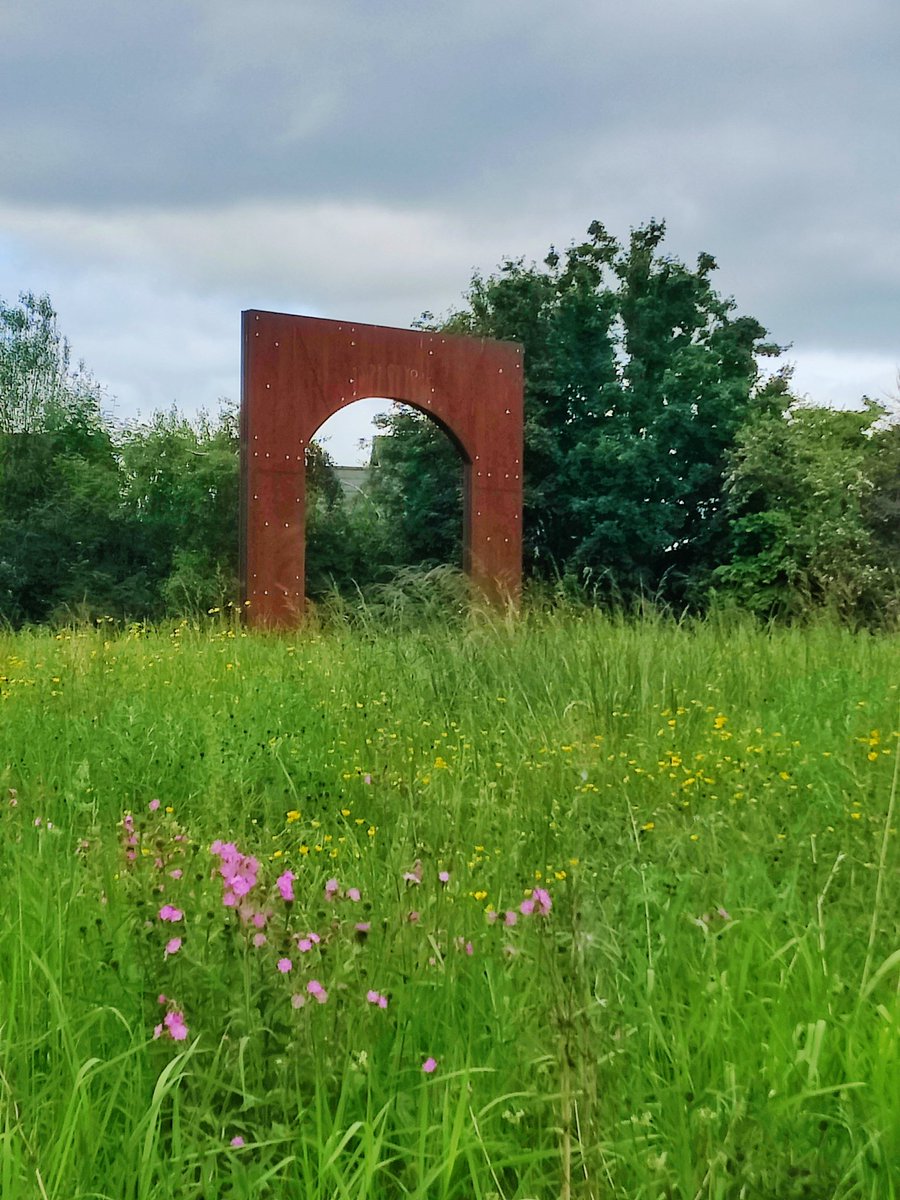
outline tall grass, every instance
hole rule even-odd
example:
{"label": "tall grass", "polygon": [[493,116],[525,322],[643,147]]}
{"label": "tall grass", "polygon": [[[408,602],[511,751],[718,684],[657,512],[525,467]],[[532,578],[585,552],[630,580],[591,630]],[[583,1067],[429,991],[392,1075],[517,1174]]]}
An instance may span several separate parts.
{"label": "tall grass", "polygon": [[[897,850],[898,640],[827,627],[767,630],[725,617],[699,622],[609,619],[589,610],[415,622],[404,607],[391,625],[382,611],[290,636],[250,635],[229,623],[0,636],[0,1194],[4,1200],[392,1197],[852,1198],[896,1197],[900,1148]],[[249,893],[225,904],[236,868],[210,849],[218,840],[255,865]]]}

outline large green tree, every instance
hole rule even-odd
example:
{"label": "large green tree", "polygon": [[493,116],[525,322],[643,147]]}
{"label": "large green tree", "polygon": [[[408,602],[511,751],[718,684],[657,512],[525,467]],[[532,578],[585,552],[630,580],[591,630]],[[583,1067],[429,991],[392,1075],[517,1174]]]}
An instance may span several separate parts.
{"label": "large green tree", "polygon": [[[662,252],[664,223],[654,221],[632,232],[627,244],[620,244],[599,222],[591,224],[586,239],[561,254],[552,249],[542,265],[507,260],[493,276],[474,276],[463,307],[438,324],[447,331],[522,341],[525,349],[525,568],[538,575],[567,574],[628,596],[645,590],[680,600],[715,563],[723,541],[722,493],[726,454],[750,412],[769,403],[760,359],[778,352],[757,319],[736,314],[734,302],[718,295],[711,281],[716,261],[703,253],[693,268]],[[424,528],[446,507],[455,481],[448,480],[423,501],[417,518]],[[425,446],[421,423],[417,426],[391,428],[391,434],[407,441],[410,451],[392,456],[405,463]]]}

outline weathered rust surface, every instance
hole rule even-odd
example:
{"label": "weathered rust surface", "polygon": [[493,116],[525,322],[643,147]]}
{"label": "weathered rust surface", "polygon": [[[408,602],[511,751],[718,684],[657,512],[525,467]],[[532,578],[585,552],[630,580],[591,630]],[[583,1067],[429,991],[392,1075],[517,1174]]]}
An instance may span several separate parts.
{"label": "weathered rust surface", "polygon": [[486,596],[499,603],[518,595],[521,578],[522,537],[523,357],[521,346],[511,343],[252,310],[242,313],[241,498],[241,586],[250,623],[259,626],[290,626],[302,619],[305,603],[305,450],[321,424],[342,408],[364,397],[386,397],[412,405],[436,421],[452,439],[464,462],[464,566]]}

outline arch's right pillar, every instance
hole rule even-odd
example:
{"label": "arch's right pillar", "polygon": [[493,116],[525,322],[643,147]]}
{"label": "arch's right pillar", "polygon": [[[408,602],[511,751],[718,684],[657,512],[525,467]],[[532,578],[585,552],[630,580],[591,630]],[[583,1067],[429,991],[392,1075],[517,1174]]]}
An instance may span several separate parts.
{"label": "arch's right pillar", "polygon": [[486,344],[486,352],[473,381],[478,389],[470,409],[474,427],[470,433],[471,463],[466,466],[466,535],[464,547],[465,567],[473,582],[490,601],[501,604],[518,601],[521,589],[523,497],[523,368],[521,346],[495,342]]}

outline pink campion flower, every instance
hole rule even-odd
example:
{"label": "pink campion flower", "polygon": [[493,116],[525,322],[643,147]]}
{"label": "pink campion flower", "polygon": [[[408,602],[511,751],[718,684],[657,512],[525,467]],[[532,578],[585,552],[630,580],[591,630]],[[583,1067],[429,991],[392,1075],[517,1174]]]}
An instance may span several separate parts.
{"label": "pink campion flower", "polygon": [[532,894],[532,899],[539,915],[548,915],[552,908],[552,901],[548,891],[542,888],[534,888]]}
{"label": "pink campion flower", "polygon": [[322,985],[318,980],[312,979],[307,985],[307,992],[320,1004],[326,1003],[329,995]]}
{"label": "pink campion flower", "polygon": [[244,1146],[245,1142],[244,1138],[240,1135],[235,1135],[230,1142],[230,1146],[233,1148],[240,1148]]}
{"label": "pink campion flower", "polygon": [[535,901],[532,899],[524,899],[519,907],[519,910],[522,915],[527,916],[533,913],[535,906]]}
{"label": "pink campion flower", "polygon": [[301,993],[296,993],[291,996],[291,1004],[294,1009],[300,1009],[305,1005],[306,1001],[305,997]]}
{"label": "pink campion flower", "polygon": [[441,870],[438,874],[439,882],[443,885],[447,885],[450,880],[450,873],[445,870]]}
{"label": "pink campion flower", "polygon": [[267,936],[263,933],[259,932],[253,936],[252,943],[255,948],[260,948],[267,943]]}
{"label": "pink campion flower", "polygon": [[124,830],[130,834],[134,832],[134,820],[133,816],[130,812],[125,814],[124,814],[122,823]]}
{"label": "pink campion flower", "polygon": [[293,902],[295,898],[293,890],[293,882],[298,877],[290,870],[286,870],[276,881],[276,885],[280,894],[282,899],[287,903]]}
{"label": "pink campion flower", "polygon": [[178,1041],[186,1040],[189,1031],[184,1019],[183,1013],[175,1010],[166,1014],[163,1022],[173,1040]]}
{"label": "pink campion flower", "polygon": [[180,949],[182,945],[182,939],[179,937],[175,937],[168,941],[165,948],[165,957],[167,958],[177,953]]}
{"label": "pink campion flower", "polygon": [[421,860],[416,860],[411,870],[404,873],[402,877],[405,882],[415,885],[420,885],[422,880],[423,868]]}
{"label": "pink campion flower", "polygon": [[293,967],[292,961],[288,958],[285,957],[278,960],[277,964],[277,970],[283,974],[289,973]]}
{"label": "pink campion flower", "polygon": [[269,911],[257,911],[252,914],[250,920],[254,927],[258,929],[264,929],[271,914]]}
{"label": "pink campion flower", "polygon": [[472,956],[474,953],[474,947],[472,941],[467,941],[465,944],[464,949],[467,956]]}
{"label": "pink campion flower", "polygon": [[169,1002],[167,997],[163,994],[158,994],[158,1003],[161,1005],[165,1005]]}
{"label": "pink campion flower", "polygon": [[153,1035],[154,1040],[158,1039],[163,1033],[163,1025],[164,1024],[160,1023],[154,1026]]}
{"label": "pink campion flower", "polygon": [[302,954],[311,951],[313,944],[310,938],[306,937],[297,938],[297,948]]}
{"label": "pink campion flower", "polygon": [[149,812],[156,812],[160,808],[161,802],[159,799],[155,798],[149,802],[148,807]]}
{"label": "pink campion flower", "polygon": [[370,931],[371,927],[370,922],[357,922],[354,928],[356,937],[358,941],[363,942],[365,941]]}
{"label": "pink campion flower", "polygon": [[359,902],[361,898],[361,894],[359,889],[355,887],[351,887],[347,889],[346,895],[347,899],[353,902]]}
{"label": "pink campion flower", "polygon": [[164,904],[158,914],[160,920],[166,922],[177,922],[183,919],[183,911],[170,904]]}
{"label": "pink campion flower", "polygon": [[366,998],[368,1003],[382,1009],[386,1009],[388,1005],[388,998],[376,990],[370,989],[367,993]]}
{"label": "pink campion flower", "polygon": [[423,1073],[430,1075],[437,1069],[437,1061],[432,1057],[428,1057],[422,1064],[421,1069]]}
{"label": "pink campion flower", "polygon": [[234,908],[238,906],[238,900],[235,894],[230,891],[224,891],[222,900],[223,906]]}
{"label": "pink campion flower", "polygon": [[324,890],[324,896],[326,901],[333,901],[339,892],[339,883],[336,878],[332,878],[328,880],[327,879]]}
{"label": "pink campion flower", "polygon": [[183,874],[182,868],[176,868],[168,873],[171,878],[176,880],[181,878]]}
{"label": "pink campion flower", "polygon": [[508,927],[512,927],[516,925],[518,920],[518,916],[514,911],[510,910],[505,913],[504,920],[504,925]]}

